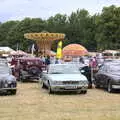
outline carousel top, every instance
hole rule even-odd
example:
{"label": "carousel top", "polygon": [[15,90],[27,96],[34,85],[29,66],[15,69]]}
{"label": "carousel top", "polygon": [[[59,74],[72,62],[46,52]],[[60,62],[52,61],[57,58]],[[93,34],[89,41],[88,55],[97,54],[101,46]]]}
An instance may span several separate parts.
{"label": "carousel top", "polygon": [[38,41],[43,40],[63,40],[65,38],[65,34],[59,33],[53,33],[45,32],[41,32],[39,33],[28,33],[24,34],[24,36],[25,38],[35,40],[40,40]]}

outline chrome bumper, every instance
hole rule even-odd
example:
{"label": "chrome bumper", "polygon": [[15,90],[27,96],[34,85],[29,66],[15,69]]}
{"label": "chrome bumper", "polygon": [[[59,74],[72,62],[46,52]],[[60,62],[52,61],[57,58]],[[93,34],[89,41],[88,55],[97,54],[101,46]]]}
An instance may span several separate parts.
{"label": "chrome bumper", "polygon": [[83,86],[83,85],[78,86],[76,85],[72,86],[74,85],[65,86],[61,85],[57,86],[59,85],[53,85],[55,86],[51,86],[51,90],[53,91],[57,91],[55,92],[60,91],[82,91],[87,90],[88,86],[88,85]]}
{"label": "chrome bumper", "polygon": [[112,85],[112,88],[115,89],[120,89],[120,85]]}
{"label": "chrome bumper", "polygon": [[15,87],[13,88],[0,88],[0,91],[7,90],[16,90],[18,88]]}

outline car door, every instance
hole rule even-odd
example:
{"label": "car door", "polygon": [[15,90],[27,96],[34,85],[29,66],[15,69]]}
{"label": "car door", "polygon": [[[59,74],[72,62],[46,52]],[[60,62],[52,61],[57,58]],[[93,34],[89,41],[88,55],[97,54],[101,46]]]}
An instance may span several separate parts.
{"label": "car door", "polygon": [[99,83],[100,87],[102,85],[103,87],[105,77],[106,67],[104,64],[99,70],[96,77],[97,77],[97,81],[96,81],[98,85]]}
{"label": "car door", "polygon": [[107,78],[108,66],[105,65],[103,68],[103,69],[101,72],[100,78],[101,76],[100,80],[101,79],[100,81],[100,85],[104,87],[106,83]]}
{"label": "car door", "polygon": [[110,72],[110,66],[108,64],[105,69],[104,78],[103,82],[102,83],[104,87],[106,87],[108,83],[109,76]]}
{"label": "car door", "polygon": [[43,73],[42,77],[42,81],[47,87],[48,85],[48,80],[47,73]]}

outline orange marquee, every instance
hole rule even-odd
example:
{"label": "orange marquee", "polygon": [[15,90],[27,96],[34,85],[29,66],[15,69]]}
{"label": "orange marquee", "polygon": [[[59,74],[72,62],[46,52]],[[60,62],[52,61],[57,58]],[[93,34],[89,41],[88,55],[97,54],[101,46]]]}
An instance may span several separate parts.
{"label": "orange marquee", "polygon": [[62,53],[63,51],[63,56],[81,56],[89,54],[88,53],[87,49],[81,45],[79,44],[70,44],[64,47]]}

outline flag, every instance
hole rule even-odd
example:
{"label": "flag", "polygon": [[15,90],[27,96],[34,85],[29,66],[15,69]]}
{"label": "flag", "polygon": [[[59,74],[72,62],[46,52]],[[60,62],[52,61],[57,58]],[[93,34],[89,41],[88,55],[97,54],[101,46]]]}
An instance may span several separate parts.
{"label": "flag", "polygon": [[35,45],[33,43],[31,50],[31,54],[34,55],[35,47]]}
{"label": "flag", "polygon": [[58,42],[57,51],[56,58],[61,59],[62,57],[62,41],[60,41]]}

